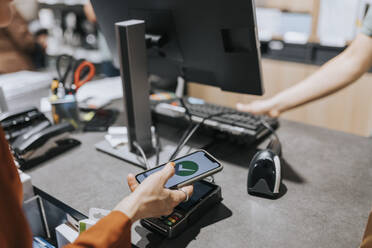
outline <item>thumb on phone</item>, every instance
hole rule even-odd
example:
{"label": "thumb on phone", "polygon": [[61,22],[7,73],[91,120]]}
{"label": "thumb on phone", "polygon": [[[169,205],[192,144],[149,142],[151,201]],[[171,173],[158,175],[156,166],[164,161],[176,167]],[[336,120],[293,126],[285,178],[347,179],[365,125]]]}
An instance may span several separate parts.
{"label": "thumb on phone", "polygon": [[160,172],[161,182],[164,186],[168,180],[175,174],[175,167],[174,169],[175,164],[174,162],[170,162],[165,165],[165,166]]}

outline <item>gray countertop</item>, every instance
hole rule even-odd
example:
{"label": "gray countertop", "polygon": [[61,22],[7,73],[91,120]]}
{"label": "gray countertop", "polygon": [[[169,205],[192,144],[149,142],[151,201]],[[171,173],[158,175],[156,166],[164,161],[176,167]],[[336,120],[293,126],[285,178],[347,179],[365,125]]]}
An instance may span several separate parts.
{"label": "gray countertop", "polygon": [[[369,212],[372,206],[372,139],[282,120],[278,131],[283,147],[283,155],[285,162],[283,169],[285,194],[277,200],[264,199],[248,195],[246,187],[248,164],[254,152],[254,148],[217,144],[208,151],[223,161],[224,170],[215,176],[216,183],[221,186],[224,200],[179,237],[173,240],[165,240],[157,235],[150,233],[137,222],[132,226],[132,243],[140,247],[253,247],[257,248],[278,247],[357,247],[361,240]],[[34,185],[86,215],[92,206],[111,210],[129,191],[126,182],[126,176],[129,172],[138,174],[142,169],[95,150],[94,144],[103,139],[104,133],[73,134],[80,141],[82,145],[29,171]]]}

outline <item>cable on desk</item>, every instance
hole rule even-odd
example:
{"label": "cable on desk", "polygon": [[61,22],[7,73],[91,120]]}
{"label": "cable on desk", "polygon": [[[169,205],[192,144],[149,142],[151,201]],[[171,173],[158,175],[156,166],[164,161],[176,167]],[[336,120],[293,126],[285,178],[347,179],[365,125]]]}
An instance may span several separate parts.
{"label": "cable on desk", "polygon": [[279,138],[276,132],[270,125],[267,121],[262,118],[261,117],[260,121],[271,133],[271,134],[275,136],[275,137],[279,142]]}
{"label": "cable on desk", "polygon": [[173,160],[178,154],[179,152],[183,147],[189,140],[192,136],[205,121],[214,117],[221,116],[221,115],[240,114],[239,112],[235,111],[233,112],[222,112],[210,115],[202,119],[202,121],[195,125],[188,133],[184,139],[181,138],[181,139],[172,155],[171,156],[169,160]]}
{"label": "cable on desk", "polygon": [[[275,140],[271,139],[270,144],[269,142],[268,148],[274,150],[280,157],[282,152],[281,144],[280,140],[276,132],[270,125],[267,121],[262,118],[261,117],[261,122],[271,133],[274,137]],[[277,142],[278,146],[274,146],[275,141]]]}
{"label": "cable on desk", "polygon": [[143,150],[139,144],[135,141],[134,140],[133,144],[140,153],[143,159],[147,169],[150,169],[148,161],[146,156]]}
{"label": "cable on desk", "polygon": [[188,127],[186,131],[183,134],[177,145],[175,150],[172,154],[168,160],[170,161],[171,160],[177,155],[179,148],[183,142],[186,138],[189,133],[190,133],[194,126],[192,123],[188,126]]}
{"label": "cable on desk", "polygon": [[157,132],[157,129],[155,125],[154,126],[154,132],[155,140],[156,144],[155,142],[156,159],[155,166],[159,165],[159,161],[161,146],[161,144],[159,136]]}
{"label": "cable on desk", "polygon": [[179,151],[179,146],[180,148],[183,142],[194,127],[193,121],[192,120],[192,116],[190,113],[188,108],[185,103],[183,98],[180,98],[179,101],[182,106],[185,110],[185,115],[187,116],[189,123],[189,125],[185,132],[183,134],[177,145],[175,150],[171,155],[168,160],[170,161],[173,160],[178,153]]}
{"label": "cable on desk", "polygon": [[[159,164],[160,156],[161,144],[159,136],[157,132],[157,130],[156,126],[153,126],[154,130],[155,142],[156,161],[154,166],[156,166]],[[134,140],[133,144],[140,153],[142,157],[144,162],[147,169],[150,169],[150,165],[148,162],[146,155],[140,145],[135,141]],[[139,162],[143,162],[141,161],[139,160]]]}
{"label": "cable on desk", "polygon": [[192,120],[191,116],[192,116],[188,108],[185,103],[183,98],[181,98],[179,99],[180,103],[185,110],[185,113],[188,118],[188,119],[192,124]]}
{"label": "cable on desk", "polygon": [[170,161],[174,159],[178,154],[179,152],[184,146],[195,132],[200,126],[201,124],[199,123],[195,125],[194,126],[192,129],[188,129],[181,138],[175,150],[172,154],[169,159]]}

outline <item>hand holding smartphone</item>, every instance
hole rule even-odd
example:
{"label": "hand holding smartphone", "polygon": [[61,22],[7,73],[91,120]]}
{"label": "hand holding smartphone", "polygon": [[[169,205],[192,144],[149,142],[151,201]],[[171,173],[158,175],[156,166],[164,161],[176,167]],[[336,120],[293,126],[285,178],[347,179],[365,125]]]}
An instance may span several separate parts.
{"label": "hand holding smartphone", "polygon": [[[203,150],[200,150],[179,158],[173,161],[175,164],[175,175],[170,178],[165,185],[166,188],[179,188],[184,186],[189,185],[204,178],[214,174],[222,170],[223,166],[210,154]],[[156,172],[161,170],[165,165],[165,164],[159,166],[136,175],[135,178],[140,183],[144,181],[147,177]]]}

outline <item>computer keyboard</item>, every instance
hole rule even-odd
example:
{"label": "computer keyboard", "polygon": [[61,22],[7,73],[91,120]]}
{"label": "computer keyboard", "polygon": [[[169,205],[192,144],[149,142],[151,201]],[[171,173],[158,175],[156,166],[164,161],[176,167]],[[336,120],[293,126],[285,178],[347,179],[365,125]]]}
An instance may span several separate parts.
{"label": "computer keyboard", "polygon": [[172,118],[183,118],[187,119],[187,111],[188,111],[192,121],[196,123],[202,123],[204,127],[233,136],[242,138],[249,143],[260,139],[272,132],[265,126],[266,122],[272,129],[276,129],[279,125],[278,120],[267,116],[259,115],[254,115],[249,113],[237,111],[236,109],[226,107],[214,104],[208,103],[203,100],[191,97],[183,98],[183,104],[179,101],[171,101],[158,104],[153,109],[154,113]]}

